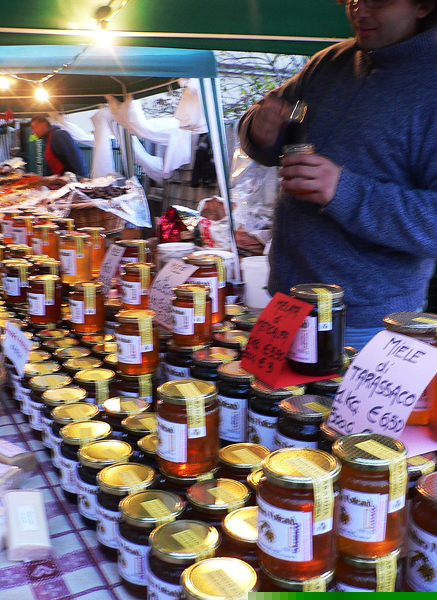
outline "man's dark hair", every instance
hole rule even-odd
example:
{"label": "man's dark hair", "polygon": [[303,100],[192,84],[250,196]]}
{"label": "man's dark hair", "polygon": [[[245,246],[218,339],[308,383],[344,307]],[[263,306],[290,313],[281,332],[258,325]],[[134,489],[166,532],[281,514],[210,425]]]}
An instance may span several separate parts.
{"label": "man's dark hair", "polygon": [[32,124],[34,122],[44,123],[44,122],[50,125],[50,122],[47,113],[37,113],[39,114],[35,114],[31,119],[30,124]]}
{"label": "man's dark hair", "polygon": [[[419,4],[429,4],[433,5],[433,8],[428,15],[420,20],[420,27],[419,31],[425,31],[433,27],[437,27],[437,0],[413,0],[414,3]],[[346,4],[346,0],[336,0],[338,4]]]}

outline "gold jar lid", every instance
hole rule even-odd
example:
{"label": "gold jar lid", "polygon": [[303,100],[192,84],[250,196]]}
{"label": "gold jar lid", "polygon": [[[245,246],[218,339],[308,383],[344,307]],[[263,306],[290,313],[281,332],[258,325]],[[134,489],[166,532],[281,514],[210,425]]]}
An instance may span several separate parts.
{"label": "gold jar lid", "polygon": [[186,568],[181,577],[183,593],[186,600],[240,600],[247,597],[249,592],[257,590],[257,575],[255,570],[247,563],[237,558],[217,557],[203,560]]}
{"label": "gold jar lid", "polygon": [[201,294],[207,295],[210,293],[210,289],[209,285],[205,285],[197,283],[188,283],[184,284],[181,284],[171,289],[177,298],[192,298],[196,294]]}
{"label": "gold jar lid", "polygon": [[79,340],[76,339],[69,336],[65,336],[67,337],[56,339],[47,339],[42,342],[42,346],[49,349],[55,350],[59,348],[67,348],[79,345]]}
{"label": "gold jar lid", "polygon": [[91,350],[80,346],[68,346],[70,347],[56,349],[53,353],[54,357],[58,360],[62,361],[67,360],[72,358],[76,358],[88,356],[91,354]]}
{"label": "gold jar lid", "polygon": [[237,352],[231,349],[214,346],[212,347],[208,347],[195,351],[192,356],[193,364],[206,367],[217,367],[222,364],[237,360]]}
{"label": "gold jar lid", "polygon": [[45,329],[38,332],[38,335],[41,340],[59,339],[67,337],[70,333],[68,329],[62,328],[60,329]]}
{"label": "gold jar lid", "polygon": [[228,381],[244,383],[250,384],[255,378],[254,375],[249,372],[241,367],[241,361],[232,361],[227,363],[220,365],[217,370],[220,379]]}
{"label": "gold jar lid", "polygon": [[116,369],[118,362],[117,353],[112,353],[114,354],[109,354],[105,356],[104,355],[103,362],[107,367],[110,367]]}
{"label": "gold jar lid", "polygon": [[83,357],[73,358],[67,359],[63,364],[63,369],[69,372],[75,373],[81,371],[89,369],[98,368],[102,366],[102,361],[92,356],[81,356]]}
{"label": "gold jar lid", "polygon": [[103,283],[99,282],[77,282],[75,283],[71,283],[69,286],[70,291],[81,292],[82,292],[86,289],[90,289],[92,288],[97,292],[102,292],[104,291],[104,287]]}
{"label": "gold jar lid", "polygon": [[87,233],[93,233],[95,232],[104,234],[106,231],[105,227],[94,226],[90,226],[88,227],[82,227],[77,229],[77,231]]}
{"label": "gold jar lid", "polygon": [[157,448],[158,440],[156,432],[144,436],[137,441],[138,448],[150,457],[156,457],[157,453]]}
{"label": "gold jar lid", "polygon": [[173,521],[183,513],[185,506],[181,498],[175,494],[167,491],[155,490],[145,490],[126,496],[120,503],[119,508],[121,516],[121,520],[135,527],[139,527],[153,529],[165,523]]}
{"label": "gold jar lid", "polygon": [[218,333],[221,333],[231,331],[236,329],[235,324],[230,321],[223,321],[225,322],[221,322],[212,324],[212,328],[213,336]]}
{"label": "gold jar lid", "polygon": [[251,545],[255,546],[258,539],[258,531],[257,527],[258,519],[258,506],[249,506],[237,509],[227,514],[223,520],[222,525],[222,530],[224,534],[238,544],[245,545]]}
{"label": "gold jar lid", "polygon": [[73,386],[67,386],[67,387],[45,390],[42,394],[42,398],[45,404],[52,406],[57,406],[68,403],[74,403],[79,402],[84,400],[86,396],[86,391],[81,388]]}
{"label": "gold jar lid", "polygon": [[74,422],[63,426],[60,430],[60,434],[66,444],[82,446],[93,441],[104,439],[112,432],[112,427],[107,423],[100,421],[87,420],[87,421]]}
{"label": "gold jar lid", "polygon": [[160,466],[160,471],[163,477],[171,483],[175,485],[187,488],[193,485],[198,482],[213,479],[217,473],[220,467],[215,467],[215,468],[205,473],[194,476],[177,476],[169,473],[164,469]]}
{"label": "gold jar lid", "polygon": [[[302,580],[290,580],[281,578],[273,574],[263,565],[261,565],[261,570],[274,585],[279,588],[284,590],[284,592],[305,592],[311,585],[312,579]],[[323,584],[326,590],[329,583],[333,582],[335,575],[335,569],[322,574],[316,578],[314,578],[318,585]]]}
{"label": "gold jar lid", "polygon": [[294,297],[308,302],[317,303],[320,291],[323,290],[331,295],[332,300],[341,300],[344,295],[344,291],[340,286],[332,284],[314,283],[307,283],[301,284],[295,286],[290,289],[290,295]]}
{"label": "gold jar lid", "polygon": [[43,361],[45,362],[29,363],[24,364],[24,370],[23,375],[25,379],[29,379],[35,376],[42,375],[46,375],[54,373],[60,370],[60,366],[57,362],[51,361]]}
{"label": "gold jar lid", "polygon": [[121,240],[117,240],[114,244],[127,248],[139,248],[143,247],[148,250],[148,241],[143,239],[123,239]]}
{"label": "gold jar lid", "polygon": [[103,402],[103,408],[105,412],[110,415],[125,418],[132,415],[145,412],[150,407],[150,403],[143,398],[137,397],[126,397],[120,396],[118,397],[113,397],[108,399]]}
{"label": "gold jar lid", "polygon": [[437,462],[437,457],[436,452],[428,452],[421,455],[412,456],[407,458],[407,470],[409,481],[416,480],[423,475],[430,473],[435,471]]}
{"label": "gold jar lid", "polygon": [[241,315],[247,313],[249,309],[246,307],[241,305],[235,304],[225,304],[225,316],[228,317],[232,317]]}
{"label": "gold jar lid", "polygon": [[221,512],[230,512],[235,509],[244,506],[250,497],[250,492],[247,487],[242,483],[232,479],[221,478],[217,479],[211,479],[199,482],[190,487],[187,491],[187,498],[191,504],[200,510],[204,511]]}
{"label": "gold jar lid", "polygon": [[97,344],[112,342],[115,340],[115,336],[112,334],[86,334],[81,337],[81,342],[87,346],[94,346]]}
{"label": "gold jar lid", "polygon": [[295,447],[297,448],[285,448],[274,451],[265,458],[262,466],[264,475],[268,481],[279,486],[289,488],[294,488],[313,489],[315,481],[323,481],[330,480],[335,481],[339,478],[341,466],[338,460],[333,456],[321,450]]}
{"label": "gold jar lid", "polygon": [[216,266],[216,259],[221,257],[214,255],[204,255],[193,253],[186,256],[182,259],[189,264],[201,267],[208,266]]}
{"label": "gold jar lid", "polygon": [[229,331],[213,332],[213,341],[218,345],[229,348],[233,349],[240,350],[245,347],[249,339],[250,332],[239,330],[234,329]]}
{"label": "gold jar lid", "polygon": [[437,504],[437,472],[433,472],[422,476],[419,480],[416,485],[416,489],[419,494],[429,502],[436,506]]}
{"label": "gold jar lid", "polygon": [[155,556],[159,559],[167,563],[182,565],[189,565],[195,562],[214,556],[215,552],[220,544],[220,537],[216,528],[200,521],[192,520],[180,520],[161,525],[152,532],[149,539],[149,544]]}
{"label": "gold jar lid", "polygon": [[386,555],[382,557],[369,557],[349,556],[339,553],[338,558],[340,561],[356,568],[369,569],[376,570],[377,564],[382,558],[394,557],[397,561],[400,558],[401,548],[399,548]]}
{"label": "gold jar lid", "polygon": [[149,275],[154,270],[156,266],[154,263],[140,262],[129,262],[124,265],[123,268],[126,273],[149,272]]}
{"label": "gold jar lid", "polygon": [[71,377],[66,374],[62,373],[53,373],[46,375],[40,375],[33,377],[29,380],[29,384],[32,390],[39,392],[43,392],[50,389],[55,389],[67,386],[72,383]]}
{"label": "gold jar lid", "polygon": [[253,328],[258,319],[259,314],[250,313],[247,313],[234,316],[231,319],[232,322],[235,323],[237,329],[250,332]]}
{"label": "gold jar lid", "polygon": [[120,299],[116,298],[111,298],[106,300],[105,300],[104,304],[105,310],[112,314],[111,315],[111,316],[116,313],[120,311],[122,308],[122,303]]}
{"label": "gold jar lid", "polygon": [[178,379],[169,381],[159,386],[157,392],[160,399],[171,404],[184,405],[191,399],[196,398],[202,398],[205,403],[209,402],[215,399],[217,395],[217,387],[212,383],[197,379],[185,378]]}
{"label": "gold jar lid", "polygon": [[356,469],[376,471],[387,471],[393,462],[402,459],[406,459],[407,451],[402,442],[393,438],[379,434],[372,433],[349,434],[334,442],[332,449],[332,453],[342,462]]}
{"label": "gold jar lid", "polygon": [[29,353],[28,358],[28,362],[33,363],[37,363],[47,361],[51,358],[51,354],[49,352],[42,350],[31,350]]}
{"label": "gold jar lid", "polygon": [[106,467],[97,474],[97,483],[101,491],[114,495],[122,496],[145,490],[153,486],[156,480],[156,471],[151,467],[138,463],[126,463],[128,464],[113,465]]}
{"label": "gold jar lid", "polygon": [[43,274],[39,275],[34,275],[29,277],[28,280],[30,282],[43,282],[50,281],[56,283],[61,281],[61,279],[59,276],[52,274]]}
{"label": "gold jar lid", "polygon": [[70,403],[66,403],[56,407],[51,411],[51,415],[57,424],[64,425],[74,422],[85,421],[91,420],[97,416],[99,412],[99,408],[93,404],[85,402],[74,402]]}
{"label": "gold jar lid", "polygon": [[61,233],[59,236],[60,242],[63,242],[68,241],[66,242],[82,240],[86,242],[91,240],[90,239],[90,235],[86,233],[74,231],[73,231],[65,233]]}
{"label": "gold jar lid", "polygon": [[328,418],[331,412],[332,403],[332,399],[324,396],[304,394],[300,396],[295,396],[281,400],[278,406],[280,416],[287,417],[299,421],[309,423],[320,423]]}
{"label": "gold jar lid", "polygon": [[92,351],[93,353],[98,355],[99,356],[105,356],[107,355],[116,353],[117,349],[117,344],[115,341],[112,341],[108,342],[98,343],[92,346]]}
{"label": "gold jar lid", "polygon": [[195,352],[209,346],[209,344],[201,344],[193,346],[185,346],[174,343],[172,339],[167,342],[167,350],[173,352],[184,354],[188,354],[192,355]]}
{"label": "gold jar lid", "polygon": [[423,312],[407,311],[402,311],[389,314],[383,318],[383,322],[386,329],[399,333],[410,335],[437,334],[437,314]]}
{"label": "gold jar lid", "polygon": [[148,434],[156,432],[157,426],[156,413],[148,412],[137,414],[129,416],[122,420],[121,424],[124,430],[137,434],[148,435]]}
{"label": "gold jar lid", "polygon": [[260,468],[255,470],[248,474],[246,479],[248,487],[253,491],[257,490],[261,479],[264,475],[263,469],[261,468]]}
{"label": "gold jar lid", "polygon": [[223,466],[236,471],[243,471],[254,470],[261,467],[262,460],[270,454],[270,450],[264,446],[255,443],[245,442],[237,442],[224,447],[219,450],[219,461]]}
{"label": "gold jar lid", "polygon": [[300,396],[305,394],[306,387],[304,384],[300,385],[294,385],[275,389],[258,379],[257,379],[250,383],[252,392],[259,398],[269,400],[279,400],[293,396]]}
{"label": "gold jar lid", "polygon": [[33,225],[33,231],[53,230],[54,231],[58,230],[60,228],[54,223],[44,223],[42,224],[37,224]]}
{"label": "gold jar lid", "polygon": [[127,309],[123,309],[118,312],[115,317],[119,323],[128,324],[133,324],[137,323],[142,320],[147,319],[154,319],[156,315],[155,311],[150,310],[146,309],[135,309],[131,310]]}
{"label": "gold jar lid", "polygon": [[78,461],[84,466],[96,469],[102,469],[110,465],[121,462],[128,462],[133,453],[132,447],[126,442],[118,440],[106,439],[91,442],[81,447],[78,453]]}
{"label": "gold jar lid", "polygon": [[74,379],[80,384],[82,383],[87,384],[92,384],[99,381],[112,381],[115,377],[115,372],[111,370],[102,368],[92,369],[87,369],[80,371],[74,375]]}

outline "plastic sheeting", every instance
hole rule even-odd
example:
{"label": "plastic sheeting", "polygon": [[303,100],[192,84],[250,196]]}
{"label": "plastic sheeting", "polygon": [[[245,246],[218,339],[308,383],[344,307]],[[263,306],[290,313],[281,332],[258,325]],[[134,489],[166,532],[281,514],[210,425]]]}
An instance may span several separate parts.
{"label": "plastic sheeting", "polygon": [[91,177],[100,177],[114,172],[115,168],[112,148],[110,143],[110,139],[114,134],[111,125],[110,111],[106,106],[95,113],[91,119],[94,126],[94,150],[92,160]]}
{"label": "plastic sheeting", "polygon": [[181,129],[187,129],[195,133],[207,133],[208,131],[206,120],[202,104],[199,83],[197,79],[181,79],[178,84],[184,88],[182,95],[175,112],[174,117],[179,120]]}

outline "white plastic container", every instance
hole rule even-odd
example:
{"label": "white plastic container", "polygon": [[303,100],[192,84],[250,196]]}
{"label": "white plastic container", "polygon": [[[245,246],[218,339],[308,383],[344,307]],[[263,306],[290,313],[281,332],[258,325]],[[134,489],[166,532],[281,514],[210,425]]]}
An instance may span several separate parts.
{"label": "white plastic container", "polygon": [[196,247],[193,242],[170,242],[168,243],[162,243],[157,245],[157,269],[159,270],[172,258],[182,259],[184,257],[195,251]]}
{"label": "white plastic container", "polygon": [[242,279],[245,283],[245,302],[249,307],[256,308],[263,308],[268,304],[271,299],[271,295],[267,292],[267,285],[270,269],[267,256],[255,256],[251,257],[246,257],[241,260]]}
{"label": "white plastic container", "polygon": [[219,256],[223,259],[226,272],[226,280],[228,281],[236,279],[236,272],[235,263],[236,257],[232,252],[228,251],[218,248],[211,248],[205,249],[196,250],[196,254],[211,255],[215,255]]}

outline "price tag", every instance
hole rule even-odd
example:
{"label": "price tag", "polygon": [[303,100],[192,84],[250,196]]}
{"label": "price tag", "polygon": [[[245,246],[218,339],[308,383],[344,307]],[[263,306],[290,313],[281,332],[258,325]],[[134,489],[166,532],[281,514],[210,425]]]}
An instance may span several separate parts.
{"label": "price tag", "polygon": [[114,277],[121,259],[125,252],[125,248],[112,244],[108,249],[106,253],[100,269],[100,271],[98,279],[104,284],[105,290],[105,295],[107,295],[111,287],[111,282]]}
{"label": "price tag", "polygon": [[428,384],[437,372],[437,349],[414,338],[387,331],[381,331],[369,342],[351,363],[340,384],[333,402],[332,410],[327,422],[332,427],[344,435],[365,432],[384,434],[399,439],[409,415]]}
{"label": "price tag", "polygon": [[28,361],[29,353],[33,345],[32,340],[28,339],[17,326],[7,321],[6,322],[6,331],[3,346],[4,353],[13,363],[18,374],[22,377],[24,370],[24,366]]}

